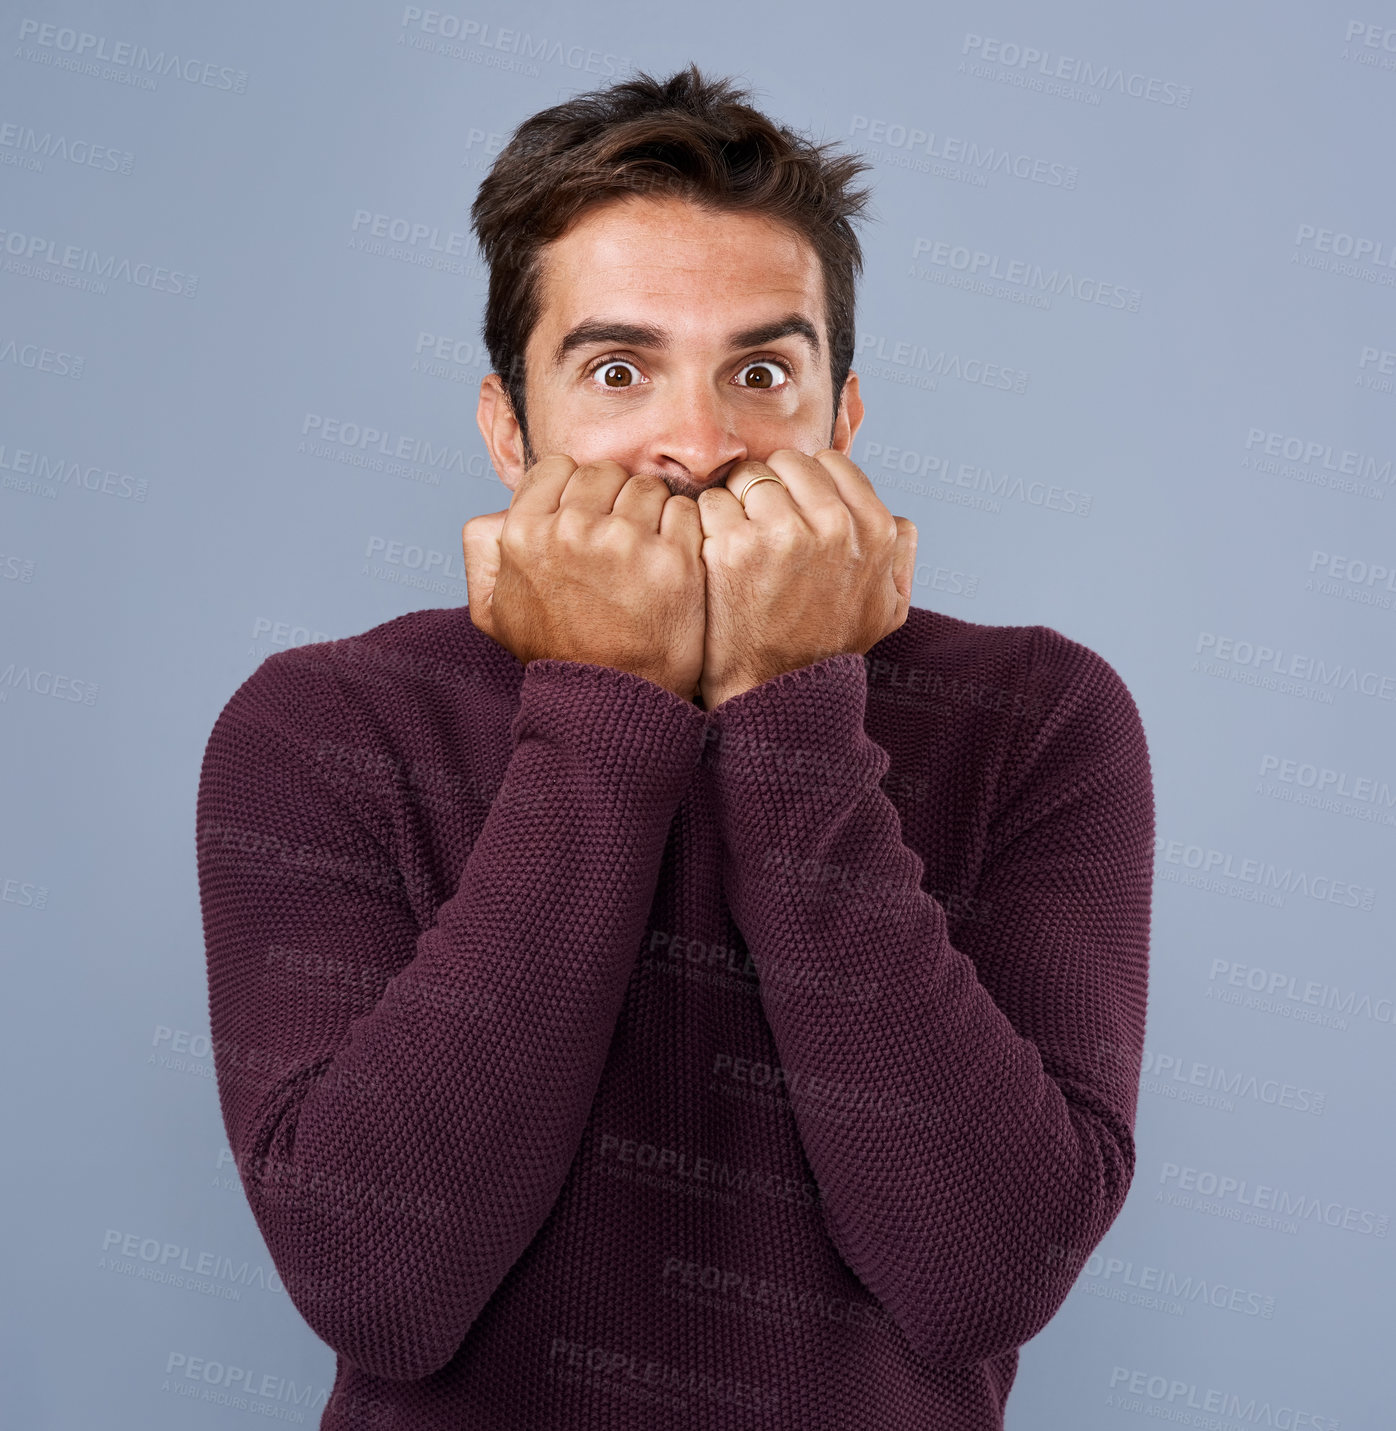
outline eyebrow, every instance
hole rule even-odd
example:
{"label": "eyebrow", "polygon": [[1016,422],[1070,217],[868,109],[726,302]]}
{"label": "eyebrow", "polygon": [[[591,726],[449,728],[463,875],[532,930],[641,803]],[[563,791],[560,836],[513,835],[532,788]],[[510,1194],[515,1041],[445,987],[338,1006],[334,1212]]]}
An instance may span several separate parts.
{"label": "eyebrow", "polygon": [[[668,332],[658,326],[592,318],[578,323],[563,336],[553,355],[553,367],[561,366],[568,354],[577,348],[595,344],[614,344],[665,351],[671,346]],[[785,336],[801,336],[809,346],[813,357],[817,360],[821,350],[818,332],[808,318],[798,313],[791,313],[777,319],[731,333],[727,337],[727,346],[734,350],[768,345]]]}

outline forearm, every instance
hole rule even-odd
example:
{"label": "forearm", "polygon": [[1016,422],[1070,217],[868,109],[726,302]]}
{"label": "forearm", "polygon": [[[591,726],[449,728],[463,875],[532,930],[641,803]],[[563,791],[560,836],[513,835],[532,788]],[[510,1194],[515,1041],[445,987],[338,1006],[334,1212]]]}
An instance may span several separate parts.
{"label": "forearm", "polygon": [[[220,1093],[251,1204],[293,1301],[325,1340],[364,1368],[395,1378],[425,1375],[448,1359],[495,1288],[538,1230],[557,1197],[584,1128],[654,890],[668,825],[701,746],[702,713],[640,679],[559,662],[527,675],[510,764],[451,895],[424,932],[399,920],[388,937],[388,895],[365,896],[363,882],[297,887],[295,875],[240,876],[246,899],[259,910],[221,938],[211,1000],[215,1042],[227,1047],[270,1046],[268,1068],[220,1068]],[[372,1008],[306,1009],[288,1019],[285,988],[216,974],[235,965],[238,947],[269,942],[321,949],[388,976]],[[336,852],[342,868],[369,869],[374,853],[330,811],[318,827],[304,815],[297,835]],[[551,695],[579,680],[590,693],[584,714],[565,715]],[[280,921],[265,911],[278,905],[304,912]],[[204,865],[210,889],[218,884],[218,859]],[[341,1024],[302,1035],[307,1020]]]}
{"label": "forearm", "polygon": [[724,874],[731,909],[755,960],[793,1114],[821,1190],[831,1240],[925,1356],[941,1365],[967,1364],[1029,1339],[1051,1317],[1124,1200],[1133,1170],[1132,1116],[1143,1035],[1151,828],[1132,817],[1149,788],[1141,742],[1097,752],[1031,827],[985,858],[974,899],[946,905],[924,888],[924,861],[903,841],[900,813],[879,786],[891,762],[863,729],[864,673],[852,657],[841,657],[785,676],[722,709],[714,765],[728,858]]}

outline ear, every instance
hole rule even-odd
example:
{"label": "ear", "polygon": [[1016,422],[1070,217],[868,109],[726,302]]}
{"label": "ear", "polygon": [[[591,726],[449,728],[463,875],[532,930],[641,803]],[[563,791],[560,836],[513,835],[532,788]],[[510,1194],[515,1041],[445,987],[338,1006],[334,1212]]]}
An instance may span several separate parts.
{"label": "ear", "polygon": [[477,422],[497,475],[511,491],[515,490],[526,469],[522,432],[499,375],[491,372],[482,380],[477,411]]}
{"label": "ear", "polygon": [[828,446],[846,456],[850,455],[852,443],[863,418],[864,410],[859,391],[859,381],[856,372],[850,370],[844,384],[834,426],[833,439]]}

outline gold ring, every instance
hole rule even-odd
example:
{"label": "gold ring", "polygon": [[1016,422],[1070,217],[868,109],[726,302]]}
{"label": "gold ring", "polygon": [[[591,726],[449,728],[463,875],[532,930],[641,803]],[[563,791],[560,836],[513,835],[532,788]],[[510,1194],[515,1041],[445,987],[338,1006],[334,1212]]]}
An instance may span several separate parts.
{"label": "gold ring", "polygon": [[737,495],[740,502],[745,509],[745,496],[752,486],[764,481],[775,481],[784,488],[785,484],[777,476],[764,474],[755,477],[748,481]]}

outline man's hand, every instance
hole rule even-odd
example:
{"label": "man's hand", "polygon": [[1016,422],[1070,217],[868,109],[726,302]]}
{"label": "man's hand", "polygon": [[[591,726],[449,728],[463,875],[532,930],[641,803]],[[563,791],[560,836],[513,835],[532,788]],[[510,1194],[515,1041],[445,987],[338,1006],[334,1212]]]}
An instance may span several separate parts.
{"label": "man's hand", "polygon": [[[891,515],[862,471],[847,457],[830,448],[811,456],[792,449],[777,449],[764,462],[739,461],[722,484],[702,492],[698,500],[703,535],[702,560],[706,570],[706,626],[700,688],[705,710],[776,675],[846,651],[862,654],[905,622],[909,609],[918,529],[908,518]],[[744,507],[735,494],[755,476],[773,473],[785,486],[766,481],[750,487]]]}
{"label": "man's hand", "polygon": [[469,608],[472,622],[525,664],[542,656],[611,666],[638,674],[691,701],[695,697],[703,664],[705,615],[705,572],[701,554],[703,539],[698,505],[689,497],[671,494],[662,478],[652,475],[630,475],[619,463],[606,459],[579,466],[564,453],[542,457],[522,478],[507,510],[471,518],[461,529]]}

